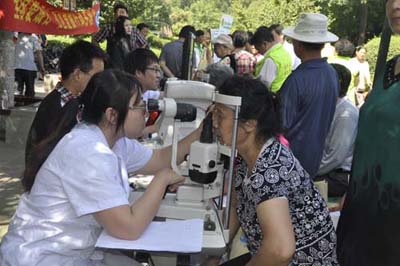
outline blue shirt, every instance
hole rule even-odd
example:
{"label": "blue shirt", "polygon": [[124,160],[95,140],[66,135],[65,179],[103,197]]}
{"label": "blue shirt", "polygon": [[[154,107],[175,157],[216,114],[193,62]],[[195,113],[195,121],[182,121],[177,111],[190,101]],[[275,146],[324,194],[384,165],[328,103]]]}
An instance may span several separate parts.
{"label": "blue shirt", "polygon": [[181,77],[182,71],[182,61],[183,47],[184,41],[180,40],[176,40],[165,45],[162,50],[161,53],[160,57],[160,61],[165,61],[166,65],[173,74],[177,77]]}
{"label": "blue shirt", "polygon": [[303,63],[287,78],[280,91],[282,106],[283,125],[285,131],[285,135],[295,156],[310,175],[311,177],[315,176],[319,168],[323,152],[325,139],[328,133],[335,110],[336,102],[339,90],[339,81],[335,70],[327,63],[326,58],[309,60]]}

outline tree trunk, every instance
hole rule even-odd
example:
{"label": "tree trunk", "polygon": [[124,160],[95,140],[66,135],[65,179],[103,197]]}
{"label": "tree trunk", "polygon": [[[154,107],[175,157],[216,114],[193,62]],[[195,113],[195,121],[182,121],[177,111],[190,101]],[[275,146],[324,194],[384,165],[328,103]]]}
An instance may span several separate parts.
{"label": "tree trunk", "polygon": [[14,106],[14,64],[15,50],[13,40],[13,32],[1,31],[0,29],[0,100],[1,104],[0,108],[9,108]]}
{"label": "tree trunk", "polygon": [[361,2],[359,12],[359,28],[358,45],[361,45],[365,43],[366,37],[367,21],[368,17],[368,13],[367,0],[361,0]]}

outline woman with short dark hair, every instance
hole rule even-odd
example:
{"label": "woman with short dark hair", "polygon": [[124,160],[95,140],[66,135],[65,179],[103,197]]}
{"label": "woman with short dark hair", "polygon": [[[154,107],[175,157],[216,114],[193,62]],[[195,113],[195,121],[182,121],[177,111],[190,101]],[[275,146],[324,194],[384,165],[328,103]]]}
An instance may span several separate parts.
{"label": "woman with short dark hair", "polygon": [[[232,197],[230,228],[231,240],[240,225],[247,239],[247,245],[250,253],[228,262],[224,265],[332,265],[338,265],[335,252],[336,234],[325,202],[311,180],[309,175],[303,168],[288,147],[284,145],[278,140],[282,129],[279,101],[276,95],[268,90],[262,82],[256,79],[236,76],[226,81],[219,89],[219,93],[227,95],[242,97],[236,146],[239,155],[236,165],[236,172]],[[222,104],[216,104],[213,115],[214,125],[220,142],[227,145],[231,145],[231,134],[234,121],[234,111],[229,106]]]}

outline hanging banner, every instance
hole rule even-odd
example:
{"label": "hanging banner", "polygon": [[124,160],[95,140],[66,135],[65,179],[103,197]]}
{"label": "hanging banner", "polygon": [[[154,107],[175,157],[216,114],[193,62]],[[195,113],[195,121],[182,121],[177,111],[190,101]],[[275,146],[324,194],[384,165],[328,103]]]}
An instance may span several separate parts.
{"label": "hanging banner", "polygon": [[0,29],[8,31],[12,31],[41,34],[64,35],[74,35],[94,33],[98,31],[98,23],[100,4],[96,4],[91,8],[80,12],[66,10],[61,8],[57,8],[49,4],[44,0],[0,0]]}

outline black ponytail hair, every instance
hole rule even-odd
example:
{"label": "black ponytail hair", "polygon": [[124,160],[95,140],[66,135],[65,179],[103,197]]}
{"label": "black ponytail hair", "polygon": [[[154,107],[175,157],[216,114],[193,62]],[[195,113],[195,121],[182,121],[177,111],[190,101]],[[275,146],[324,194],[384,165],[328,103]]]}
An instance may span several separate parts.
{"label": "black ponytail hair", "polygon": [[137,93],[136,103],[140,101],[141,84],[133,76],[124,72],[116,70],[107,70],[96,74],[91,78],[86,88],[79,99],[74,99],[68,102],[62,109],[59,122],[53,133],[33,147],[27,158],[22,180],[22,184],[25,191],[29,192],[33,186],[37,173],[57,144],[66,134],[70,132],[77,122],[77,118],[81,110],[82,120],[90,124],[99,124],[107,108],[111,107],[118,112],[117,131],[123,124],[127,113],[129,109],[129,103],[132,96]]}
{"label": "black ponytail hair", "polygon": [[102,72],[95,74],[89,82],[85,90],[80,97],[80,103],[83,107],[82,120],[91,124],[99,124],[102,118],[104,113],[108,107],[111,107],[118,112],[117,130],[123,125],[129,106],[129,102],[133,94],[137,93],[136,103],[140,101],[142,88],[138,80],[133,75],[117,70],[106,70]]}
{"label": "black ponytail hair", "polygon": [[127,35],[127,33],[126,33],[124,24],[126,20],[129,20],[129,18],[124,16],[120,16],[116,19],[115,26],[115,36],[117,39],[128,36]]}
{"label": "black ponytail hair", "polygon": [[45,138],[41,141],[31,147],[29,154],[27,154],[22,180],[21,180],[24,190],[29,192],[33,186],[35,178],[39,170],[45,161],[61,138],[69,132],[75,125],[77,123],[76,118],[79,108],[79,104],[78,99],[72,99],[64,105],[62,109],[60,114],[60,118],[56,127],[52,134]]}
{"label": "black ponytail hair", "polygon": [[270,138],[277,136],[282,133],[282,122],[280,110],[280,102],[276,94],[270,91],[263,82],[250,76],[238,76],[236,75],[226,80],[219,89],[219,93],[234,96],[238,96],[242,98],[242,102],[239,115],[239,119],[244,122],[250,120],[257,120],[257,139],[262,142],[264,142]]}

